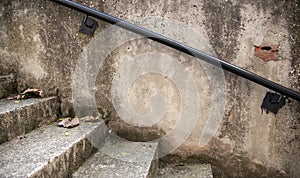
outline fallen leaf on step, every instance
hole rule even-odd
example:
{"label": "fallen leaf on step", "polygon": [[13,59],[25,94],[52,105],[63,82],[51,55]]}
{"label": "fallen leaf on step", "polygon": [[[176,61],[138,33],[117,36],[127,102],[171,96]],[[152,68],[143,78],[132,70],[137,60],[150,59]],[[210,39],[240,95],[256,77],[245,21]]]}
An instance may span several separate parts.
{"label": "fallen leaf on step", "polygon": [[100,116],[95,117],[91,116],[86,116],[79,119],[84,122],[95,122],[100,120]]}
{"label": "fallen leaf on step", "polygon": [[71,128],[79,125],[79,120],[76,116],[74,119],[72,119],[70,124],[66,126],[69,128]]}
{"label": "fallen leaf on step", "polygon": [[61,120],[58,124],[58,126],[63,126],[64,127],[68,124],[66,123],[70,123],[71,118],[67,117],[69,118],[65,118]]}
{"label": "fallen leaf on step", "polygon": [[6,98],[8,100],[12,100],[17,99],[17,96],[12,95]]}
{"label": "fallen leaf on step", "polygon": [[61,126],[65,128],[71,128],[75,127],[79,125],[79,121],[78,117],[73,118],[73,119],[69,117],[62,120],[62,121],[58,123],[58,126]]}
{"label": "fallen leaf on step", "polygon": [[36,98],[44,97],[45,95],[44,96],[44,91],[39,89],[31,88],[29,88],[27,89],[20,94],[16,95],[12,95],[5,99],[10,100],[18,99],[17,100],[23,99]]}
{"label": "fallen leaf on step", "polygon": [[43,90],[32,88],[34,89],[29,88],[27,89],[23,92],[21,94],[21,99],[34,98],[40,97],[44,97],[44,92]]}

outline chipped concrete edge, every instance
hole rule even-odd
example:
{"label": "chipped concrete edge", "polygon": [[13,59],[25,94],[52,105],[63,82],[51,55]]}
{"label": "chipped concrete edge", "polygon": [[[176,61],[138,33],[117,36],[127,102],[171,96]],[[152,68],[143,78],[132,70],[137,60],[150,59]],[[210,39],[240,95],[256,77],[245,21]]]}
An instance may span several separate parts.
{"label": "chipped concrete edge", "polygon": [[158,153],[159,149],[159,144],[155,142],[152,143],[156,145],[156,148],[155,153],[152,159],[152,161],[150,165],[148,173],[146,177],[147,178],[154,178],[156,176],[159,165]]}

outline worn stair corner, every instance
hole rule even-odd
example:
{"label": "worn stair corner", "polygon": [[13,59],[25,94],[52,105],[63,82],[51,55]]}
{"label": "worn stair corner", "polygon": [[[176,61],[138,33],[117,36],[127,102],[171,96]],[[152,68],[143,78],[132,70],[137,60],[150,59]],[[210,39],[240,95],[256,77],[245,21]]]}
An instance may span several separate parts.
{"label": "worn stair corner", "polygon": [[59,103],[57,97],[49,97],[47,98],[36,98],[24,100],[0,100],[0,143],[16,138],[25,134],[39,127],[47,124],[47,123],[55,121],[57,117],[59,109]]}
{"label": "worn stair corner", "polygon": [[7,177],[11,178],[20,177],[69,177],[73,171],[77,169],[84,161],[97,151],[97,148],[92,144],[90,140],[96,141],[99,143],[104,142],[106,135],[106,126],[101,122],[96,122],[92,124],[86,123],[81,123],[78,127],[70,129],[62,128],[55,125],[50,125],[39,128],[25,135],[24,139],[14,139],[0,145],[0,177]]}

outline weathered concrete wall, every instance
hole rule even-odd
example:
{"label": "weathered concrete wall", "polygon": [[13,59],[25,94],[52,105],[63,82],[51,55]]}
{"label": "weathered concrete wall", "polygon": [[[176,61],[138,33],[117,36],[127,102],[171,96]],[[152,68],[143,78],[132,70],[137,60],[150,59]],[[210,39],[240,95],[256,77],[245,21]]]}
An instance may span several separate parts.
{"label": "weathered concrete wall", "polygon": [[[0,75],[6,75],[12,73],[16,73],[19,92],[29,87],[34,87],[44,89],[49,94],[55,94],[58,88],[64,105],[68,108],[71,106],[68,101],[71,101],[71,80],[77,59],[82,50],[83,46],[89,42],[90,38],[83,34],[79,33],[79,28],[83,14],[71,10],[60,6],[50,1],[8,1],[5,0],[0,2],[0,29],[0,67],[1,71]],[[100,9],[100,2],[87,1],[87,5],[91,5],[95,8]]]}
{"label": "weathered concrete wall", "polygon": [[[96,77],[96,83],[83,82],[78,88],[90,90],[81,94],[90,98],[94,98],[89,94],[95,92],[97,107],[112,109],[114,104],[117,111],[123,106],[115,102],[122,97],[115,97],[118,89],[129,85],[120,82],[121,74],[126,74],[125,66],[138,59],[145,62],[128,69],[145,68],[126,90],[128,94],[127,99],[135,113],[142,115],[150,113],[155,105],[161,106],[161,100],[148,101],[157,92],[164,98],[163,117],[153,118],[157,123],[147,129],[134,127],[124,121],[142,126],[143,122],[134,123],[138,120],[127,118],[118,119],[116,111],[112,112],[113,120],[109,123],[113,129],[121,135],[134,140],[148,140],[155,139],[177,128],[176,123],[179,119],[179,115],[185,112],[188,120],[196,115],[197,123],[190,120],[195,128],[188,139],[183,138],[184,143],[172,153],[183,159],[209,161],[229,177],[280,177],[288,175],[295,177],[300,176],[299,129],[299,103],[291,100],[277,115],[269,114],[262,114],[260,107],[266,89],[227,72],[219,76],[226,78],[224,86],[222,81],[211,84],[215,70],[197,62],[191,57],[145,39],[137,39],[130,41],[126,38],[129,34],[118,30],[115,34],[108,33],[110,29],[103,22],[93,38],[80,34],[78,30],[83,14],[59,6],[49,1],[37,1],[5,0],[0,2],[0,75],[6,75],[15,71],[17,78],[19,92],[27,87],[43,88],[49,93],[53,93],[57,90],[62,102],[62,112],[67,115],[72,105],[72,80],[77,71],[83,70],[82,78]],[[147,27],[224,59],[241,67],[259,74],[269,79],[300,91],[299,82],[300,64],[299,1],[280,1],[275,3],[271,0],[251,2],[230,0],[222,1],[179,1],[139,1],[135,0],[121,1],[99,1],[93,0],[86,3],[91,6],[116,16]],[[279,45],[280,60],[266,63],[254,55],[254,45]],[[215,118],[217,121],[221,116],[221,123],[216,134],[212,133],[213,137],[207,145],[199,145],[203,133],[211,130],[206,130],[208,121]],[[184,85],[176,83],[180,69],[176,70],[171,68],[178,65],[171,63],[165,64],[163,59],[168,60],[174,59],[185,68],[191,78],[194,89],[188,83]],[[95,63],[90,69],[87,60],[102,58],[107,52],[108,56],[103,62],[98,73],[94,73],[100,63]],[[224,101],[215,97],[216,87],[224,88],[226,96]],[[146,69],[165,71],[146,75]],[[124,40],[126,43],[114,44],[113,39]],[[196,98],[194,106],[191,102],[184,103],[186,98],[191,101]],[[184,93],[183,88],[196,93]],[[169,145],[176,144],[171,138]],[[178,133],[186,134],[184,128]],[[92,90],[84,87],[93,86]],[[189,107],[181,106],[189,103]],[[222,106],[226,107],[222,114]],[[182,111],[187,108],[190,112]],[[153,60],[158,62],[146,62]],[[214,127],[208,127],[213,131]],[[214,110],[219,107],[220,111]]]}
{"label": "weathered concrete wall", "polygon": [[[299,91],[297,79],[299,75],[299,54],[295,51],[298,37],[292,30],[299,27],[299,12],[295,10],[298,5],[296,1],[282,2],[263,1],[253,2],[227,1],[127,1],[123,2],[117,1],[110,1],[105,3],[104,10],[111,14],[145,26],[150,26],[145,21],[151,17],[161,17],[178,20],[191,27],[205,38],[204,42],[208,41],[218,56],[241,67],[259,74],[267,78]],[[120,49],[112,55],[117,72],[124,61],[132,53],[137,56],[154,50],[158,53],[166,53],[176,58],[188,68],[196,81],[200,98],[207,103],[200,105],[201,115],[194,131],[190,138],[174,154],[189,156],[195,154],[206,159],[222,168],[228,176],[246,177],[255,176],[282,176],[286,173],[295,176],[299,175],[299,130],[299,115],[298,102],[292,101],[276,115],[270,114],[262,114],[260,105],[265,94],[268,90],[255,84],[226,72],[227,94],[225,114],[218,134],[204,148],[198,145],[203,126],[214,102],[209,94],[214,93],[202,86],[208,82],[202,74],[196,73],[200,68],[188,62],[190,58],[186,56],[182,56],[174,51],[163,47],[155,43],[147,42],[147,46],[143,45],[143,41],[133,43],[127,43],[131,51]],[[163,121],[157,124],[158,130],[168,131],[176,127],[171,124],[177,120],[171,117],[177,117],[181,110],[177,105],[179,103],[175,86],[171,84],[168,89],[163,89],[167,82],[160,83],[158,77],[151,76],[134,81],[142,86],[147,84],[149,91],[154,93],[160,88],[160,92],[173,108],[166,111],[170,115],[166,125]],[[254,45],[278,45],[280,58],[278,61],[265,62],[254,55]],[[132,93],[139,93],[140,102],[138,106],[133,96],[127,98],[132,101],[134,111],[141,111],[143,106],[145,114],[149,103],[145,102],[148,90],[143,90],[144,95],[132,85]],[[174,25],[169,31],[161,31],[165,34],[175,39],[194,45],[187,36],[180,33]],[[128,130],[133,130],[132,127],[119,126],[120,121],[116,121],[115,126],[118,131],[128,138]],[[165,23],[155,19],[152,28],[155,31],[161,32],[160,23]],[[173,98],[168,97],[167,93],[174,93]],[[159,86],[153,87],[152,82]],[[152,134],[150,138],[156,138]]]}

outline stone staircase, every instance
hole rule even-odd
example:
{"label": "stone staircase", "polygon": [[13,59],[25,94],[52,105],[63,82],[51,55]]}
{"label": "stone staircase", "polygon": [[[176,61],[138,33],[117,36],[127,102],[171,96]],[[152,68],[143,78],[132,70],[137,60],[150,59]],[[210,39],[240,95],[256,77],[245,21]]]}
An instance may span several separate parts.
{"label": "stone staircase", "polygon": [[57,97],[50,97],[46,98],[21,100],[20,101],[12,100],[0,100],[0,178],[46,177],[53,178],[75,177],[108,178],[122,177],[129,178],[163,177],[157,174],[158,166],[158,160],[156,159],[158,150],[158,144],[149,142],[130,142],[115,136],[108,131],[106,125],[102,122],[81,122],[79,126],[71,129],[59,127],[54,121],[58,119],[59,103]]}

